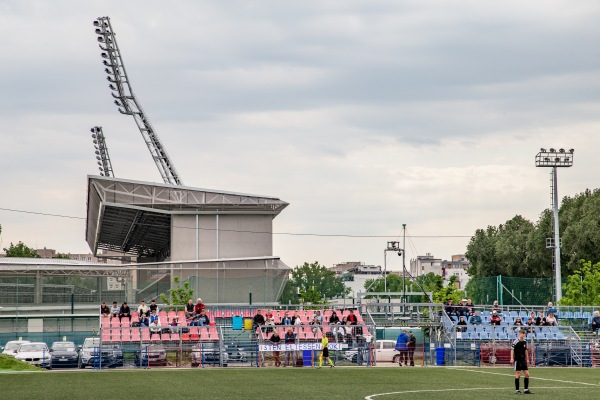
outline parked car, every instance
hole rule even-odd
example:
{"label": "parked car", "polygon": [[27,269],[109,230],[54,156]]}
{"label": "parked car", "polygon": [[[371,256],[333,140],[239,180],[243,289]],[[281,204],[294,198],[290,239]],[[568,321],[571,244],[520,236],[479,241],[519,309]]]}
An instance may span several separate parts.
{"label": "parked car", "polygon": [[213,342],[205,342],[195,345],[192,349],[190,357],[192,367],[198,366],[201,364],[207,364],[227,366],[229,358],[226,347],[220,348],[219,343]]}
{"label": "parked car", "polygon": [[135,352],[135,364],[138,366],[158,365],[167,366],[167,354],[166,350],[163,345],[159,344],[151,344],[149,345],[143,345],[140,350]]}
{"label": "parked car", "polygon": [[42,342],[31,342],[29,343],[21,344],[15,356],[16,359],[23,361],[32,365],[39,366],[45,368],[50,368],[51,358],[50,352],[46,343]]}
{"label": "parked car", "polygon": [[120,346],[116,344],[103,344],[100,348],[100,338],[96,337],[91,338],[86,338],[83,345],[79,350],[79,359],[78,368],[84,368],[90,366],[98,365],[102,367],[112,367],[123,366],[123,354]]}
{"label": "parked car", "polygon": [[2,352],[2,354],[10,356],[14,356],[17,352],[19,348],[22,344],[29,343],[31,342],[27,340],[14,340],[16,341],[11,341],[7,342]]}
{"label": "parked car", "polygon": [[60,342],[54,342],[50,348],[51,358],[51,368],[64,367],[78,367],[79,355],[75,343],[66,341],[62,341]]}
{"label": "parked car", "polygon": [[[390,362],[399,363],[399,352],[395,350],[396,341],[392,340],[378,340],[373,344],[374,348],[375,358],[376,362]],[[350,350],[344,352],[343,358],[354,363],[358,363],[359,359],[359,349],[355,347]],[[366,353],[366,349],[360,349],[362,361],[366,361],[367,354]]]}

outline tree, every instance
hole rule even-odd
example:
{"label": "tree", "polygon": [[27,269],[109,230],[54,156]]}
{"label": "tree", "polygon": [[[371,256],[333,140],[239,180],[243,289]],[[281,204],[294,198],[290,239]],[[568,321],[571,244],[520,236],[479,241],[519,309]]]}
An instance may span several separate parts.
{"label": "tree", "polygon": [[594,264],[590,261],[580,260],[580,267],[567,277],[567,283],[563,286],[564,292],[559,304],[570,306],[588,306],[600,304],[600,262]]}
{"label": "tree", "polygon": [[[431,272],[427,274],[419,276],[413,282],[412,278],[406,280],[406,292],[422,292],[424,288],[424,292],[435,292],[439,290],[443,287],[443,278]],[[404,292],[403,277],[397,274],[389,274],[387,278],[387,292]],[[386,284],[383,277],[375,280],[367,280],[364,285],[367,292],[384,292]],[[413,302],[429,302],[430,300],[427,295],[423,294],[422,296],[411,296],[410,301]]]}
{"label": "tree", "polygon": [[34,258],[41,258],[34,249],[30,248],[20,241],[15,245],[11,242],[10,247],[2,249],[6,252],[6,257],[11,257]]}
{"label": "tree", "polygon": [[291,303],[296,304],[300,303],[326,304],[329,299],[349,294],[350,289],[345,287],[344,282],[332,271],[321,265],[317,261],[309,264],[305,262],[302,266],[296,266],[292,272],[291,277],[284,288],[280,303],[285,304]]}
{"label": "tree", "polygon": [[456,285],[456,281],[457,277],[453,275],[450,278],[447,286],[443,287],[437,291],[433,293],[433,301],[439,303],[445,303],[451,299],[456,304],[465,297],[464,291],[457,289]]}
{"label": "tree", "polygon": [[180,284],[181,280],[179,276],[174,276],[173,280],[176,285],[176,287],[168,290],[168,295],[161,293],[160,295],[161,301],[165,304],[169,306],[181,306],[187,304],[189,300],[193,298],[194,291],[190,286],[189,281],[184,281],[182,285]]}
{"label": "tree", "polygon": [[70,255],[68,254],[62,253],[58,253],[52,258],[59,259],[70,259]]}

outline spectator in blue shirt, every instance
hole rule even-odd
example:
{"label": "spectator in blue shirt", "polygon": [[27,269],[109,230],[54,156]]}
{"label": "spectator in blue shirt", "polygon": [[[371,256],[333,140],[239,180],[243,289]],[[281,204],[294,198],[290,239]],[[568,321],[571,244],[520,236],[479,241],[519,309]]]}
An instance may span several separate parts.
{"label": "spectator in blue shirt", "polygon": [[406,367],[407,365],[408,367],[408,348],[407,343],[409,339],[409,337],[406,330],[403,330],[401,334],[398,336],[396,345],[395,350],[400,351],[399,366],[402,366],[403,361]]}
{"label": "spectator in blue shirt", "polygon": [[469,320],[469,324],[476,325],[480,325],[482,324],[482,320],[480,316],[479,315],[477,310],[475,310],[473,316],[471,316]]}

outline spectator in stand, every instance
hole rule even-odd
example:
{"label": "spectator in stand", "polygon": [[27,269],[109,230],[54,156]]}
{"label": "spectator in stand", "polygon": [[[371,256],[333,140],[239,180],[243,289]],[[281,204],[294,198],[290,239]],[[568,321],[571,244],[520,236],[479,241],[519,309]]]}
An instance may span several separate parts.
{"label": "spectator in stand", "polygon": [[[275,346],[279,345],[281,341],[281,339],[276,329],[274,331],[270,338],[270,342]],[[273,355],[275,363],[275,367],[277,367],[281,366],[280,354],[280,350],[273,350]]]}
{"label": "spectator in stand", "polygon": [[131,311],[128,305],[127,306],[127,302],[124,302],[121,307],[119,311],[119,320],[121,321],[124,317],[129,319],[131,322]]}
{"label": "spectator in stand", "polygon": [[492,307],[492,311],[497,311],[495,312],[500,313],[501,311],[501,309],[499,305],[498,300],[494,300]]}
{"label": "spectator in stand", "polygon": [[549,302],[548,305],[547,314],[553,313],[555,317],[557,315],[558,311],[556,307],[554,307],[552,302]]}
{"label": "spectator in stand", "polygon": [[321,330],[321,328],[318,316],[316,315],[315,315],[312,320],[311,325],[312,332],[316,334],[317,332]]}
{"label": "spectator in stand", "polygon": [[[291,327],[289,327],[285,335],[284,339],[284,343],[287,345],[294,345],[296,341],[296,337]],[[287,350],[286,353],[285,358],[285,362],[284,367],[289,365],[293,366],[293,362],[295,361],[295,351]]]}
{"label": "spectator in stand", "polygon": [[477,310],[475,310],[473,316],[472,315],[469,319],[469,323],[473,325],[480,325],[482,324],[482,320]]}
{"label": "spectator in stand", "polygon": [[336,324],[340,323],[340,320],[335,310],[332,310],[332,313],[329,319],[329,324]]}
{"label": "spectator in stand", "polygon": [[281,325],[292,325],[292,320],[289,316],[289,313],[290,312],[286,311],[284,316],[281,321]]}
{"label": "spectator in stand", "polygon": [[151,300],[151,303],[149,307],[151,313],[154,310],[156,310],[157,315],[159,311],[160,311],[158,305],[157,305],[155,300]]}
{"label": "spectator in stand", "polygon": [[453,304],[453,300],[451,299],[450,298],[447,302],[447,303],[445,306],[445,311],[447,315],[451,316],[455,316],[455,308]]}
{"label": "spectator in stand", "polygon": [[185,316],[188,321],[192,319],[195,315],[195,308],[192,299],[189,299],[185,307]]}
{"label": "spectator in stand", "polygon": [[159,318],[157,317],[151,322],[149,326],[151,334],[152,333],[161,335],[162,333],[162,328],[161,323]]}
{"label": "spectator in stand", "polygon": [[535,312],[532,311],[530,314],[529,318],[533,320],[532,321],[534,322],[535,325],[536,317]]}
{"label": "spectator in stand", "polygon": [[150,310],[148,306],[146,305],[145,300],[141,300],[141,302],[137,309],[138,314],[141,320],[142,316],[148,317],[150,313]]}
{"label": "spectator in stand", "polygon": [[522,326],[524,325],[520,317],[517,317],[515,320],[513,325],[516,326]]}
{"label": "spectator in stand", "polygon": [[265,331],[267,334],[272,332],[276,329],[274,328],[275,326],[274,319],[271,317],[267,317],[265,320]]}
{"label": "spectator in stand", "polygon": [[153,309],[155,310],[152,310],[150,315],[149,320],[150,325],[156,320],[160,319],[159,318],[157,309]]}
{"label": "spectator in stand", "polygon": [[345,330],[344,328],[345,335],[344,336],[345,340],[348,344],[353,343],[354,335],[353,337],[354,331],[354,330],[350,321],[348,320],[346,320],[346,325],[344,326]]}
{"label": "spectator in stand", "polygon": [[206,326],[210,325],[210,320],[206,312],[206,310],[202,310],[200,314],[196,318],[196,325],[199,326]]}
{"label": "spectator in stand", "polygon": [[546,318],[546,326],[557,326],[558,324],[558,322],[554,315],[554,313],[550,312]]}
{"label": "spectator in stand", "polygon": [[466,300],[460,300],[457,307],[456,308],[456,312],[457,316],[466,316],[468,313],[467,309],[465,305]]}
{"label": "spectator in stand", "polygon": [[399,336],[398,336],[396,345],[395,350],[400,352],[399,362],[399,366],[402,366],[403,361],[406,367],[408,365],[408,348],[407,344],[409,339],[409,337],[406,330],[403,330]]}
{"label": "spectator in stand", "polygon": [[493,325],[500,325],[502,320],[496,310],[494,310],[493,309],[492,314],[490,317],[490,324]]}
{"label": "spectator in stand", "polygon": [[457,325],[458,326],[457,329],[458,332],[466,332],[466,326],[467,324],[463,316],[460,316]]}
{"label": "spectator in stand", "polygon": [[318,319],[320,325],[324,324],[323,323],[323,315],[322,315],[320,310],[317,310],[315,315],[314,318]]}
{"label": "spectator in stand", "polygon": [[260,327],[264,325],[265,323],[265,319],[263,315],[262,316],[262,312],[259,308],[259,310],[257,310],[257,314],[253,317],[253,330],[256,330],[257,327]]}
{"label": "spectator in stand", "polygon": [[349,314],[347,317],[347,322],[348,322],[352,325],[357,325],[358,323],[358,319],[354,313],[354,310],[352,309],[349,310]]}
{"label": "spectator in stand", "polygon": [[106,316],[106,317],[110,316],[111,312],[110,313],[110,308],[107,306],[105,301],[102,301],[102,303],[100,309],[101,316]]}
{"label": "spectator in stand", "polygon": [[169,322],[169,327],[170,333],[179,333],[181,332],[181,328],[179,323],[178,321],[178,317],[173,317],[170,323]]}
{"label": "spectator in stand", "polygon": [[592,331],[597,335],[600,329],[600,312],[597,310],[595,310],[593,316],[591,324]]}
{"label": "spectator in stand", "polygon": [[111,319],[114,317],[118,317],[119,315],[120,309],[116,301],[114,301],[110,310]]}
{"label": "spectator in stand", "polygon": [[466,306],[468,310],[468,316],[470,316],[474,315],[475,311],[475,306],[470,298],[469,300],[468,298],[466,305]]}
{"label": "spectator in stand", "polygon": [[[140,327],[148,327],[150,322],[149,321],[149,317],[145,315],[140,315],[139,317],[139,321]],[[135,326],[135,323],[133,323],[133,326]]]}
{"label": "spectator in stand", "polygon": [[[302,324],[300,318],[297,313],[297,311],[294,311],[294,314],[291,319],[292,325],[300,325]],[[297,322],[300,321],[299,323]]]}
{"label": "spectator in stand", "polygon": [[198,297],[197,302],[194,308],[194,311],[196,315],[200,315],[203,310],[205,309],[205,305],[203,303],[201,298],[199,298]]}
{"label": "spectator in stand", "polygon": [[265,320],[270,319],[274,321],[274,314],[272,310],[269,310],[265,313],[264,318],[265,316]]}
{"label": "spectator in stand", "polygon": [[547,325],[545,316],[543,311],[540,311],[539,315],[536,317],[535,321],[535,325],[538,326],[543,326]]}

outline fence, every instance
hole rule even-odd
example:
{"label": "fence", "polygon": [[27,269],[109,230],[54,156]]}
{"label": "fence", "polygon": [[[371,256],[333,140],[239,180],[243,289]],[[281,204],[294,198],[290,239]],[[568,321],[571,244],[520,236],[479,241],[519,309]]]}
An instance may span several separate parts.
{"label": "fence", "polygon": [[554,299],[553,289],[555,282],[553,278],[522,278],[499,276],[476,278],[470,279],[465,288],[466,296],[472,299],[475,304],[490,304],[497,299],[500,305],[545,305]]}

